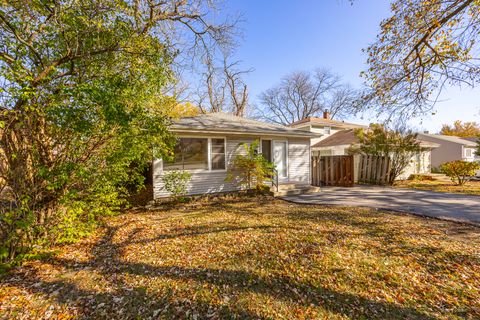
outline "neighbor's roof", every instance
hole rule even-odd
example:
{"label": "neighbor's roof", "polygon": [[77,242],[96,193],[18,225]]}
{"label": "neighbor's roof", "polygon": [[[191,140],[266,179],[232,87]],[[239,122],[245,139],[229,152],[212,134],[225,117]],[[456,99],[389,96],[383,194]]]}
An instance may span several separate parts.
{"label": "neighbor's roof", "polygon": [[427,138],[432,138],[460,144],[465,146],[469,146],[473,147],[477,146],[477,142],[465,139],[455,136],[451,136],[435,134],[428,134],[422,133],[418,136],[421,137],[423,136]]}
{"label": "neighbor's roof", "polygon": [[306,125],[318,125],[336,127],[345,129],[366,128],[367,126],[340,121],[322,118],[316,117],[308,117],[306,118],[295,122],[290,125],[292,127],[298,127]]}
{"label": "neighbor's roof", "polygon": [[182,118],[174,122],[170,129],[175,132],[182,132],[186,131],[191,132],[207,132],[229,134],[259,134],[284,136],[313,137],[318,135],[307,131],[306,131],[275,124],[267,123],[245,118],[226,113],[219,112],[217,113],[203,114],[196,116]]}
{"label": "neighbor's roof", "polygon": [[[355,144],[359,143],[359,139],[355,135],[353,128],[349,130],[341,130],[319,142],[313,145],[312,148],[319,148],[337,146],[342,145],[346,145]],[[417,140],[420,144],[421,147],[428,148],[436,148],[440,146],[439,144],[433,142],[422,140],[421,137],[418,137]]]}
{"label": "neighbor's roof", "polygon": [[339,131],[326,138],[319,142],[313,145],[312,148],[331,147],[331,146],[346,145],[354,144],[359,142],[358,138],[356,137],[353,129],[349,129],[351,130],[345,130]]}
{"label": "neighbor's roof", "polygon": [[462,139],[475,142],[476,143],[480,141],[480,138],[478,137],[463,137]]}

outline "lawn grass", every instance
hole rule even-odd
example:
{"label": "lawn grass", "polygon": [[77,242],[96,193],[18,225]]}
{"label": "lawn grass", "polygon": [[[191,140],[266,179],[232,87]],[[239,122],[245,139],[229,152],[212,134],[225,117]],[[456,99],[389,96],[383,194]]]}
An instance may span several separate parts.
{"label": "lawn grass", "polygon": [[402,181],[395,182],[395,187],[402,188],[411,188],[421,190],[425,190],[438,192],[457,193],[471,195],[476,195],[480,196],[480,181],[473,181],[467,182],[464,186],[460,186],[456,185],[452,182],[438,181],[429,181],[407,180]]}
{"label": "lawn grass", "polygon": [[243,198],[188,205],[182,208],[159,211],[132,212],[106,219],[106,226],[95,235],[76,244],[57,248],[58,254],[41,261],[30,261],[0,279],[0,318],[36,319],[49,317],[61,319],[82,318],[135,319],[360,319],[480,319],[480,228],[455,223],[369,209],[298,205],[268,198]]}

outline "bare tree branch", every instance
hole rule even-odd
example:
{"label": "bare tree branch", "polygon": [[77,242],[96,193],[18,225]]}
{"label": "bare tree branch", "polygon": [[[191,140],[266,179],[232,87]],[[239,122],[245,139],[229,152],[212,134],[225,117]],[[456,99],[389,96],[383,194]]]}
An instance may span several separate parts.
{"label": "bare tree branch", "polygon": [[327,70],[322,69],[318,69],[313,72],[302,71],[294,72],[282,78],[280,84],[261,93],[260,98],[261,106],[259,111],[258,117],[268,121],[280,124],[287,125],[305,118],[310,117],[318,116],[325,110],[330,110],[332,117],[338,118],[342,118],[350,114],[354,111],[354,103],[358,96],[354,90],[349,86],[342,83],[340,77]]}

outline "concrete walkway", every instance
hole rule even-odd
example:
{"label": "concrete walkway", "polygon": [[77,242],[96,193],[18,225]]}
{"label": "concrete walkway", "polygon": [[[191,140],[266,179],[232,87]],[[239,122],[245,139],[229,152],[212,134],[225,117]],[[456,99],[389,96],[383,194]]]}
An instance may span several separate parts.
{"label": "concrete walkway", "polygon": [[348,206],[361,206],[392,210],[450,220],[472,223],[480,226],[480,197],[457,194],[414,190],[412,189],[396,189],[387,187],[365,186],[356,186],[352,188],[330,187],[322,187],[320,192],[298,195],[281,197],[282,199],[298,203],[321,204]]}

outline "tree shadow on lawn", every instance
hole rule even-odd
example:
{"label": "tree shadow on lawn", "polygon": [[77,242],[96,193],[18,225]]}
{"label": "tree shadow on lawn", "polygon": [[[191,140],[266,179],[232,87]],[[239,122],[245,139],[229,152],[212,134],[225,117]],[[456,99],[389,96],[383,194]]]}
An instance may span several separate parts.
{"label": "tree shadow on lawn", "polygon": [[[412,254],[423,254],[427,255],[418,261],[421,264],[432,268],[432,272],[441,270],[435,266],[435,259],[427,256],[437,256],[458,264],[465,263],[469,265],[480,265],[480,256],[461,252],[447,251],[442,248],[423,244],[418,240],[432,236],[432,231],[441,232],[436,236],[446,241],[457,241],[471,244],[476,241],[480,246],[480,228],[455,222],[446,222],[431,218],[418,217],[405,213],[364,210],[354,214],[350,213],[326,214],[324,205],[318,211],[283,213],[289,219],[296,221],[314,221],[318,223],[325,222],[341,225],[350,229],[352,233],[369,238],[378,242],[379,246],[375,248],[380,253],[391,256],[408,256]],[[407,216],[412,223],[423,224],[421,229],[410,228],[409,222],[408,224],[387,226],[381,215],[399,216],[399,218]],[[346,235],[355,236],[345,231]],[[339,207],[331,207],[332,211]]]}
{"label": "tree shadow on lawn", "polygon": [[[125,261],[120,258],[129,242],[113,243],[113,238],[120,227],[108,227],[104,237],[92,249],[94,260],[83,262],[55,257],[46,261],[47,264],[63,267],[72,272],[85,269],[100,274],[115,288],[113,292],[100,292],[80,289],[78,284],[66,280],[49,282],[41,280],[37,270],[26,272],[23,279],[15,284],[33,293],[45,293],[60,303],[75,307],[83,318],[133,318],[137,317],[192,318],[196,312],[199,319],[207,318],[216,310],[215,316],[220,318],[267,319],[259,313],[243,309],[241,304],[235,304],[235,297],[244,293],[254,293],[290,304],[298,304],[305,307],[317,306],[333,313],[354,318],[383,319],[435,319],[430,316],[413,308],[392,303],[374,300],[350,293],[338,292],[328,288],[294,280],[289,277],[279,275],[261,276],[249,271],[205,268],[195,268],[180,266],[159,266]],[[139,287],[128,289],[129,285],[124,278],[128,275],[159,279],[181,280],[183,284],[193,281],[200,285],[215,286],[217,294],[233,295],[232,302],[222,305],[200,300],[195,296],[179,299],[176,295],[175,286],[171,287],[168,292],[154,293],[151,288]],[[41,285],[31,285],[38,282]],[[134,230],[132,235],[139,231]]]}
{"label": "tree shadow on lawn", "polygon": [[[292,221],[306,221],[318,223],[327,222],[332,228],[325,237],[328,245],[333,245],[339,241],[345,241],[348,237],[361,235],[372,239],[377,245],[371,243],[372,247],[367,249],[388,257],[400,257],[414,260],[428,272],[434,275],[439,272],[450,273],[455,272],[458,264],[470,266],[480,266],[480,256],[456,251],[448,251],[442,248],[415,241],[422,237],[430,236],[429,230],[433,229],[445,233],[445,238],[450,237],[463,242],[480,241],[480,228],[459,223],[441,221],[436,219],[413,216],[405,213],[379,211],[372,209],[362,209],[353,213],[349,213],[350,208],[342,208],[335,206],[324,206],[295,204],[279,200],[275,200],[287,206],[288,210],[279,210],[275,207],[271,207],[273,199],[261,197],[258,201],[245,203],[243,199],[236,199],[224,202],[214,202],[209,206],[200,207],[195,210],[205,215],[220,208],[235,215],[259,217],[266,215],[283,217]],[[392,218],[396,216],[409,218],[412,223],[422,224],[422,231],[410,229],[408,224],[387,226],[382,217]],[[223,229],[219,227],[218,232],[248,229],[253,227],[231,227]],[[218,231],[212,231],[210,226],[202,226],[205,230],[192,233],[197,235]],[[336,224],[345,226],[355,233],[354,235],[348,231],[335,229]],[[269,228],[273,232],[279,227],[260,225],[253,228]],[[298,228],[284,226],[280,228],[298,229],[305,228],[304,224],[300,223]],[[266,209],[259,212],[259,206]],[[302,210],[305,206],[309,210]],[[157,239],[165,237],[160,235]],[[347,210],[343,214],[342,210]],[[188,227],[183,229],[188,231]]]}

